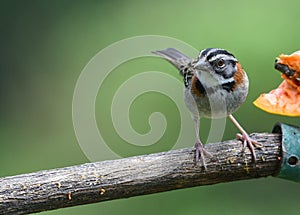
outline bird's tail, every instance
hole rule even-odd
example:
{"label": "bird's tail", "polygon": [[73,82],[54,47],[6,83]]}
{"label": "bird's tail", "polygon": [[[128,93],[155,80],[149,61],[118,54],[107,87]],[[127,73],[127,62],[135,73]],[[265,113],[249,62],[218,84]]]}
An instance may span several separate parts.
{"label": "bird's tail", "polygon": [[191,62],[191,58],[185,55],[181,52],[173,48],[166,48],[168,49],[157,51],[156,51],[151,52],[162,57],[167,60],[171,63],[178,69],[180,70],[189,63]]}

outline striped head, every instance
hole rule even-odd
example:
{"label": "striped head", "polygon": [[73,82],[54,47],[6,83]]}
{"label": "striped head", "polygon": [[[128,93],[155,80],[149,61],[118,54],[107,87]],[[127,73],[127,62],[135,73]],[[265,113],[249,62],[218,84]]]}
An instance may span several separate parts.
{"label": "striped head", "polygon": [[244,71],[235,56],[227,51],[223,49],[215,48],[208,48],[201,51],[197,59],[194,60],[192,64],[196,71],[196,76],[205,87],[210,87],[224,85],[224,86],[229,85],[233,87],[237,84],[244,84],[244,82],[248,82],[247,76],[245,75]]}

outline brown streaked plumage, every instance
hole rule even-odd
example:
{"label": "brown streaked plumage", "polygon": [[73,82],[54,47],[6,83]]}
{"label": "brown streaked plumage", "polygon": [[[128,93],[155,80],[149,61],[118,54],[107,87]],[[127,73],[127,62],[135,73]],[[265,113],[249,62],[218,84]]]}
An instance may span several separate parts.
{"label": "brown streaked plumage", "polygon": [[244,80],[245,73],[240,63],[238,61],[236,64],[237,70],[235,74],[234,75],[235,86],[239,86],[239,85],[243,84]]}
{"label": "brown streaked plumage", "polygon": [[200,97],[204,97],[205,96],[204,91],[205,90],[202,85],[199,81],[197,77],[195,76],[192,77],[191,86],[191,91],[195,94]]}
{"label": "brown streaked plumage", "polygon": [[183,77],[185,87],[184,94],[184,100],[188,109],[190,110],[193,116],[196,134],[196,154],[195,159],[197,163],[200,157],[205,169],[206,167],[204,154],[211,156],[209,152],[206,151],[200,139],[199,130],[199,121],[200,117],[216,118],[228,116],[240,131],[241,133],[238,137],[243,143],[243,151],[248,146],[252,154],[254,162],[256,158],[254,146],[260,147],[261,145],[254,140],[250,138],[246,132],[239,124],[231,114],[236,111],[245,100],[248,93],[248,78],[241,65],[235,57],[234,55],[223,49],[213,48],[208,48],[201,51],[198,57],[193,60],[174,48],[169,48],[164,50],[153,52],[156,54],[166,59],[175,66]]}

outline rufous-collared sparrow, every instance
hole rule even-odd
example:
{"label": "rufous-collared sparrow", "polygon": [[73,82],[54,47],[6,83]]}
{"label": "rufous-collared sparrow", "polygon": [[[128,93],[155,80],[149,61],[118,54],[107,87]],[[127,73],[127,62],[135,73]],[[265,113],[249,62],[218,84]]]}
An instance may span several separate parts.
{"label": "rufous-collared sparrow", "polygon": [[234,56],[234,55],[223,49],[215,48],[208,48],[201,51],[198,57],[194,60],[174,48],[169,48],[159,51],[152,52],[162,57],[172,63],[183,77],[185,87],[184,90],[184,100],[187,107],[192,114],[194,120],[194,124],[196,132],[196,153],[195,160],[198,161],[200,157],[204,167],[206,168],[204,154],[211,156],[209,152],[205,150],[201,142],[199,132],[199,120],[201,117],[210,118],[220,118],[228,116],[240,131],[242,134],[237,134],[237,138],[243,141],[243,152],[247,145],[252,153],[253,160],[256,161],[256,155],[254,150],[254,146],[260,147],[261,145],[251,138],[249,136],[232,115],[232,113],[236,111],[245,100],[248,93],[248,87],[249,83],[248,78],[240,63]]}

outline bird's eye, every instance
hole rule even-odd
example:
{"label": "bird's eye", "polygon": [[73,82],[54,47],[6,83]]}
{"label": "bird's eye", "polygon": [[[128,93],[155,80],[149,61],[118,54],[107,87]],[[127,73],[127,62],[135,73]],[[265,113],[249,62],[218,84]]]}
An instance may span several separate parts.
{"label": "bird's eye", "polygon": [[225,65],[225,60],[223,59],[219,59],[217,62],[217,66],[221,68],[222,67]]}

